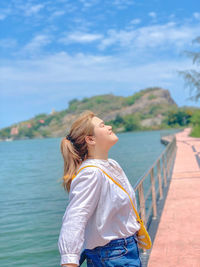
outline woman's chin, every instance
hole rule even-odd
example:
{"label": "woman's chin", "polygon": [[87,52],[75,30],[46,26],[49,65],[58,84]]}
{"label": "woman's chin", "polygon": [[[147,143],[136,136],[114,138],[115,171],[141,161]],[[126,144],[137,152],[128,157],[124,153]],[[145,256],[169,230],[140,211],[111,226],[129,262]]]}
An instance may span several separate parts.
{"label": "woman's chin", "polygon": [[118,137],[114,132],[113,134],[113,139],[115,142],[116,143],[117,142],[119,138]]}

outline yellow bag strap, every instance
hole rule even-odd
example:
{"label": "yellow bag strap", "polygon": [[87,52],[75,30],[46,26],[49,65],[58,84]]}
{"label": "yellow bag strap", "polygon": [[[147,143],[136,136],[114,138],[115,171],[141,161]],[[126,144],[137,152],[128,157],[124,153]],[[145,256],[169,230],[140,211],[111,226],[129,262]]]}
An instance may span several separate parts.
{"label": "yellow bag strap", "polygon": [[95,165],[89,165],[82,167],[76,174],[76,175],[73,175],[72,180],[73,180],[79,172],[83,169],[87,167],[95,167],[101,169],[102,172],[106,175],[116,184],[125,192],[126,192],[129,197],[129,198],[131,202],[131,204],[135,213],[137,217],[138,221],[142,221],[140,218],[140,217],[136,209],[135,208],[131,198],[127,191],[116,181],[103,170],[99,167]]}

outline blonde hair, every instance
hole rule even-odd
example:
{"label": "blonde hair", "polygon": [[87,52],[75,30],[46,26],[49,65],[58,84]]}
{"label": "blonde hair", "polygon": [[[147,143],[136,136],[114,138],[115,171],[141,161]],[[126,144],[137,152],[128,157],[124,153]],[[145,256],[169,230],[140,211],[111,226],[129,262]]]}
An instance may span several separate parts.
{"label": "blonde hair", "polygon": [[66,139],[66,137],[65,137],[61,140],[61,144],[60,147],[64,162],[64,173],[62,178],[61,179],[63,180],[62,185],[67,192],[69,193],[72,179],[82,162],[83,161],[87,158],[88,154],[88,149],[87,144],[85,140],[85,137],[89,135],[94,135],[94,126],[91,121],[94,116],[96,116],[96,114],[89,110],[86,110],[74,121],[69,132],[68,136],[70,137],[71,141]]}

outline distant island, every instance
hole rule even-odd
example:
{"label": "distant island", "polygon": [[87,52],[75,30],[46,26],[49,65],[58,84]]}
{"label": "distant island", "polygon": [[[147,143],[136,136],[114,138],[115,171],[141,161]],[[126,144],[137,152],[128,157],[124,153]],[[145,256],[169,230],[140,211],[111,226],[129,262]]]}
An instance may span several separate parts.
{"label": "distant island", "polygon": [[58,137],[65,136],[68,132],[73,121],[79,114],[85,110],[90,110],[94,112],[108,124],[112,125],[114,133],[133,131],[140,131],[166,129],[179,128],[193,126],[194,129],[190,136],[200,136],[200,129],[198,118],[200,119],[200,109],[193,107],[178,107],[167,89],[156,87],[152,87],[140,91],[128,97],[116,96],[112,94],[98,95],[88,98],[86,97],[81,100],[73,99],[69,102],[67,109],[58,112],[54,110],[49,114],[43,113],[36,116],[28,120],[0,129],[0,141],[8,141],[26,139]]}

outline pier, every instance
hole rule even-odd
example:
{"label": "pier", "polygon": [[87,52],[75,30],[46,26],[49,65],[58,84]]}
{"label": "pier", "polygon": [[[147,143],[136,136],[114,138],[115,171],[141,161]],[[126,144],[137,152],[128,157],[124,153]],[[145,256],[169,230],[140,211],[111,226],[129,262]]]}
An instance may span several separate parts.
{"label": "pier", "polygon": [[184,130],[175,134],[176,140],[176,154],[174,162],[168,191],[166,197],[161,216],[158,225],[153,243],[148,260],[148,264],[143,266],[154,267],[200,267],[200,138],[189,137],[189,134],[192,128],[185,128]]}
{"label": "pier", "polygon": [[[173,166],[176,156],[177,147],[176,146],[176,138],[174,134],[170,134],[161,137],[161,142],[166,145],[164,150],[146,172],[139,178],[137,182],[134,186],[134,190],[136,194],[136,197],[138,205],[138,212],[144,223],[148,231],[150,236],[153,243],[156,232],[160,219],[169,186],[170,183]],[[147,266],[148,261],[151,250],[139,249],[140,251],[142,266],[145,267]]]}

